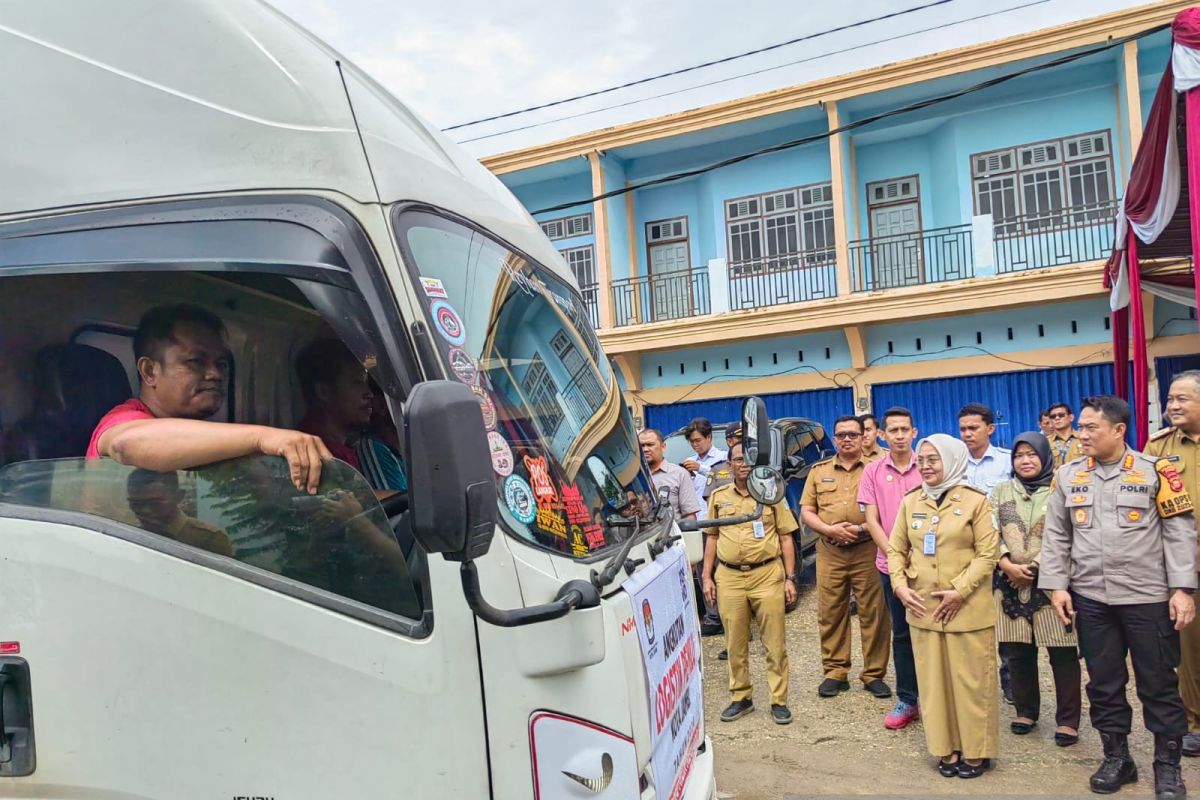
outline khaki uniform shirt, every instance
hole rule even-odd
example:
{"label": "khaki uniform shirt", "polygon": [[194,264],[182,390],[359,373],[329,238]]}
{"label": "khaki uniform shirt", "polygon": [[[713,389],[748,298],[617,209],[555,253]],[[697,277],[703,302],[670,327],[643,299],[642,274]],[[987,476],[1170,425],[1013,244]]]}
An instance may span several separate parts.
{"label": "khaki uniform shirt", "polygon": [[[926,494],[923,485],[905,494],[889,540],[888,564],[893,583],[902,579],[919,594],[927,610],[922,619],[906,616],[911,627],[946,632],[965,632],[992,628],[996,621],[991,589],[992,575],[999,557],[999,540],[986,494],[967,485],[959,485],[947,491],[940,504]],[[933,620],[933,613],[940,602],[931,593],[949,589],[957,590],[964,600],[958,614],[948,623]]]}
{"label": "khaki uniform shirt", "polygon": [[[868,461],[862,456],[848,468],[835,456],[815,463],[809,473],[802,494],[800,504],[814,509],[821,520],[827,524],[846,522],[862,526],[865,522],[865,514],[857,500],[859,483]],[[859,538],[860,542],[871,538],[865,531]],[[830,541],[834,546],[842,546]]]}
{"label": "khaki uniform shirt", "polygon": [[[764,506],[761,518],[757,521],[706,529],[707,535],[717,536],[717,558],[724,563],[738,565],[756,564],[782,556],[780,536],[789,535],[799,529],[796,520],[784,500],[773,506]],[[734,483],[714,490],[709,499],[708,517],[714,519],[747,515],[754,512],[757,505],[755,500],[747,494],[740,493]],[[761,536],[754,535],[761,523]]]}
{"label": "khaki uniform shirt", "polygon": [[1196,531],[1191,502],[1182,479],[1167,459],[1156,459],[1129,449],[1117,463],[1105,465],[1088,458],[1073,460],[1057,471],[1046,511],[1038,586],[1049,591],[1070,589],[1091,600],[1112,605],[1146,604],[1167,601],[1172,588],[1196,588]]}
{"label": "khaki uniform shirt", "polygon": [[215,553],[228,556],[232,556],[234,552],[230,539],[224,531],[217,527],[184,515],[181,515],[174,520],[163,534],[179,542]]}
{"label": "khaki uniform shirt", "polygon": [[[1200,440],[1193,439],[1176,428],[1170,426],[1152,436],[1145,449],[1145,455],[1157,458],[1166,458],[1182,478],[1185,487],[1193,502],[1200,497]],[[1200,533],[1200,518],[1197,518],[1197,528]]]}
{"label": "khaki uniform shirt", "polygon": [[888,454],[888,450],[876,444],[876,445],[873,449],[869,451],[864,447],[863,456],[865,462],[870,463],[879,460]]}
{"label": "khaki uniform shirt", "polygon": [[1084,456],[1081,441],[1073,430],[1065,437],[1054,434],[1047,437],[1050,445],[1056,469],[1061,467],[1066,463]]}
{"label": "khaki uniform shirt", "polygon": [[704,500],[708,500],[714,490],[721,487],[733,483],[733,477],[732,468],[728,461],[721,461],[711,466],[707,477],[702,496]]}

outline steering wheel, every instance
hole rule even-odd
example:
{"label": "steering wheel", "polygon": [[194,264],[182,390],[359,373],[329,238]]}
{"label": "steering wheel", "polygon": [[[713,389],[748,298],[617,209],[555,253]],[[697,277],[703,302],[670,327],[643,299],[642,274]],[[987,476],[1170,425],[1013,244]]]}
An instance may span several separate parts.
{"label": "steering wheel", "polygon": [[399,515],[405,512],[409,509],[409,496],[407,491],[402,491],[394,494],[381,500],[380,505],[388,518],[390,519]]}

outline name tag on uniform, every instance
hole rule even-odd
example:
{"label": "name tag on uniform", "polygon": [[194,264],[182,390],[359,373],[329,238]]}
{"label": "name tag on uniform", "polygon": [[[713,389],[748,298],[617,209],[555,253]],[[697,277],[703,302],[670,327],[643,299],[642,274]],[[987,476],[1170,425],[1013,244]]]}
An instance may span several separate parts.
{"label": "name tag on uniform", "polygon": [[923,554],[929,556],[935,555],[936,551],[936,534],[931,532],[924,535],[923,540]]}
{"label": "name tag on uniform", "polygon": [[834,478],[830,478],[826,477],[821,479],[821,482],[836,483],[836,481]]}
{"label": "name tag on uniform", "polygon": [[761,539],[765,538],[765,526],[761,520],[754,520],[752,526],[754,539]]}

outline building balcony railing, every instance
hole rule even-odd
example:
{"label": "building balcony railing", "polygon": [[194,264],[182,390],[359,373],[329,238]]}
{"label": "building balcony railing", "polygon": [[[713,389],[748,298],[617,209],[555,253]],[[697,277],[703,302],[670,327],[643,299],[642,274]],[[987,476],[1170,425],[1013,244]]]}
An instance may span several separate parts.
{"label": "building balcony railing", "polygon": [[996,222],[994,247],[996,271],[1001,274],[1066,265],[1108,258],[1113,243],[1114,223],[1118,201],[1099,203],[1028,215],[1008,220],[1000,220]]}
{"label": "building balcony railing", "polygon": [[972,226],[968,224],[926,230],[919,232],[849,242],[850,271],[853,291],[873,291],[974,277],[972,246]]}
{"label": "building balcony railing", "polygon": [[600,328],[600,320],[598,304],[599,288],[597,283],[580,286],[580,290],[589,321],[594,329]]}
{"label": "building balcony railing", "polygon": [[1117,201],[1100,203],[997,220],[994,224],[990,252],[978,253],[974,226],[965,224],[910,233],[849,242],[850,269],[853,292],[872,291],[957,280],[986,275],[1005,274],[1105,259],[1111,250]]}
{"label": "building balcony railing", "polygon": [[708,270],[704,266],[685,270],[613,280],[611,287],[615,324],[620,326],[704,315],[710,313],[711,305]]}
{"label": "building balcony railing", "polygon": [[831,249],[781,255],[752,261],[732,262],[728,266],[729,284],[729,306],[732,311],[830,298],[837,296],[836,253]]}

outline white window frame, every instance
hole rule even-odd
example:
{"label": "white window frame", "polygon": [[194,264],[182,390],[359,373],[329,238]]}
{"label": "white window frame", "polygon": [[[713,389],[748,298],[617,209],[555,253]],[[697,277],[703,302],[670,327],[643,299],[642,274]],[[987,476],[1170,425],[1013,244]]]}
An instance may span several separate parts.
{"label": "white window frame", "polygon": [[[976,214],[993,214],[997,238],[1004,238],[1055,229],[1090,226],[1106,220],[1110,213],[1105,207],[1115,199],[1115,173],[1110,130],[1100,130],[972,154],[970,160],[973,206]],[[1012,214],[996,214],[997,201],[1012,208]]]}
{"label": "white window frame", "polygon": [[[731,278],[799,267],[819,267],[834,261],[836,247],[832,230],[833,208],[831,182],[820,182],[725,200],[727,256]],[[827,241],[825,247],[816,246],[815,225],[820,225]],[[778,244],[781,238],[789,244],[793,237],[796,243],[795,251],[779,251]],[[742,250],[743,243],[751,253],[751,259],[734,259],[735,250]]]}
{"label": "white window frame", "polygon": [[580,214],[572,215],[539,221],[539,225],[547,237],[552,241],[590,235],[594,232],[591,211]]}
{"label": "white window frame", "polygon": [[[564,248],[558,251],[576,278],[581,290],[588,287],[597,285],[598,279],[596,272],[595,245],[585,245],[580,247]],[[580,280],[579,273],[576,267],[577,260],[583,260],[586,256],[587,270],[592,280],[586,283]]]}

